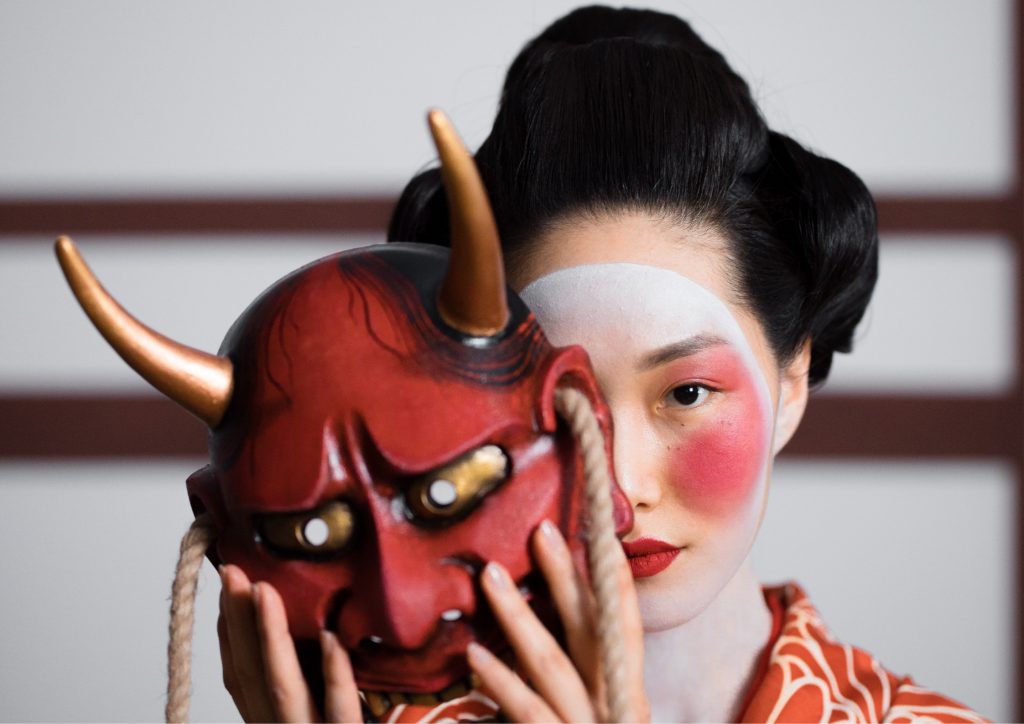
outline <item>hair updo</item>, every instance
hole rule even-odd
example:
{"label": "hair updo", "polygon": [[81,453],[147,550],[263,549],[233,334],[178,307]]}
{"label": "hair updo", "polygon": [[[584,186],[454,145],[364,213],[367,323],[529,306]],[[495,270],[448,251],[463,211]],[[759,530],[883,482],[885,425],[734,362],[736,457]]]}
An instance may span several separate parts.
{"label": "hair updo", "polygon": [[[529,241],[567,215],[637,210],[717,229],[728,241],[739,299],[758,317],[780,365],[790,361],[806,339],[811,341],[810,384],[825,380],[835,351],[848,352],[877,278],[877,234],[874,202],[861,180],[843,165],[810,152],[794,140],[768,129],[745,83],[682,19],[658,12],[593,6],[576,10],[557,21],[524,47],[509,69],[493,129],[475,156],[489,194],[508,259],[531,253]],[[388,239],[448,244],[448,216],[439,172],[434,168],[415,177],[404,190],[391,221]]]}

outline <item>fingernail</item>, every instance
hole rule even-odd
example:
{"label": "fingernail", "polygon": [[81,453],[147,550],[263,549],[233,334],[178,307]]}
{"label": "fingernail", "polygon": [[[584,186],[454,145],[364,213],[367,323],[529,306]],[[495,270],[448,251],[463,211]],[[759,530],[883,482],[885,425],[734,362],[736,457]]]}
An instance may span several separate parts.
{"label": "fingernail", "polygon": [[557,527],[549,520],[545,519],[540,525],[540,530],[543,535],[551,544],[560,548],[565,548],[565,541]]}
{"label": "fingernail", "polygon": [[321,648],[325,651],[333,651],[337,645],[337,639],[332,632],[325,630],[320,631]]}
{"label": "fingernail", "polygon": [[491,655],[487,649],[478,643],[471,641],[467,646],[466,653],[467,659],[471,666],[477,667],[484,664]]}
{"label": "fingernail", "polygon": [[507,573],[501,565],[494,562],[489,562],[485,568],[485,573],[495,587],[503,590],[509,588],[511,583],[510,579]]}

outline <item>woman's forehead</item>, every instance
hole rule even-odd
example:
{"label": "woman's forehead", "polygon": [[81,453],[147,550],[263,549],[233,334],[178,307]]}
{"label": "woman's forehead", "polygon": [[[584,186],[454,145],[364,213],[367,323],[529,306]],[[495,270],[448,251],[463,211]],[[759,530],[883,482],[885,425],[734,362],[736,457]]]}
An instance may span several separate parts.
{"label": "woman's forehead", "polygon": [[667,269],[634,263],[609,263],[577,266],[559,270],[535,280],[522,290],[521,295],[534,312],[549,338],[556,345],[591,342],[597,334],[636,350],[652,350],[697,337],[714,338],[749,353],[750,348],[739,324],[726,303],[709,290],[683,275]]}

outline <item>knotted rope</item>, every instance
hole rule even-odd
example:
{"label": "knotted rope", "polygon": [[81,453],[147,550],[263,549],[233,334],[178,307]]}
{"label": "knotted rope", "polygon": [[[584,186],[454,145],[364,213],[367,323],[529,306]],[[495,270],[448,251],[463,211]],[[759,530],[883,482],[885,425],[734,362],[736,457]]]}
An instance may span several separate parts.
{"label": "knotted rope", "polygon": [[612,722],[633,722],[627,680],[627,671],[617,571],[622,552],[615,530],[611,494],[612,486],[604,439],[595,414],[587,397],[576,389],[564,387],[556,391],[556,407],[568,423],[579,443],[583,462],[585,483],[584,491],[589,517],[587,532],[588,566],[597,606],[597,629],[608,714]]}
{"label": "knotted rope", "polygon": [[172,587],[168,647],[168,679],[165,717],[167,722],[186,722],[188,718],[190,691],[192,636],[194,621],[194,609],[199,571],[206,552],[214,538],[212,520],[205,514],[196,518],[181,541],[179,557]]}
{"label": "knotted rope", "polygon": [[[596,624],[608,712],[611,721],[624,722],[633,721],[627,684],[626,660],[618,588],[617,560],[621,555],[613,519],[609,465],[604,438],[587,396],[571,387],[556,390],[556,407],[578,440],[585,478],[584,494],[589,518],[587,533],[588,566],[595,595],[597,610]],[[172,589],[171,614],[169,629],[167,701],[165,715],[167,722],[184,722],[188,720],[190,689],[192,637],[198,576],[205,554],[214,538],[212,522],[206,514],[196,518],[182,540]]]}

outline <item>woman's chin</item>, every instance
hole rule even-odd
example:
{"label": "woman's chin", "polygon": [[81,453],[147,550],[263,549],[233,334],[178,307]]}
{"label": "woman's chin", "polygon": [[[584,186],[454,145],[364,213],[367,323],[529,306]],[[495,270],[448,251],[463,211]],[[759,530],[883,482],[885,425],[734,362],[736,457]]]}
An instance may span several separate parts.
{"label": "woman's chin", "polygon": [[695,577],[671,576],[671,569],[655,576],[636,580],[638,604],[645,633],[653,633],[682,626],[700,615],[711,603],[722,588],[714,586],[712,582]]}

